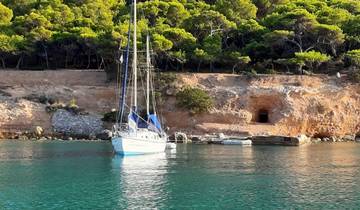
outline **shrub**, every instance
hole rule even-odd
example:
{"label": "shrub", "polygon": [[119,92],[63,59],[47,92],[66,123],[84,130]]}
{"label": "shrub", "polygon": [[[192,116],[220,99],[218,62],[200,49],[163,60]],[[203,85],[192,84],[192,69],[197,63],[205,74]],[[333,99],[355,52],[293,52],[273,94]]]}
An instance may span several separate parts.
{"label": "shrub", "polygon": [[346,54],[346,58],[348,58],[350,60],[351,64],[357,67],[359,67],[360,65],[360,49],[358,49],[356,50],[348,51]]}
{"label": "shrub", "polygon": [[272,69],[265,69],[264,73],[266,74],[270,74],[275,75],[273,74],[278,74],[278,72],[276,70]]}
{"label": "shrub", "polygon": [[174,73],[161,73],[159,77],[158,78],[157,85],[155,85],[159,88],[157,89],[163,90],[163,89],[168,87],[172,85],[171,84],[175,82],[177,78],[176,74]]}
{"label": "shrub", "polygon": [[112,112],[108,112],[103,115],[102,121],[107,122],[116,122],[117,115],[117,111],[110,111]]}
{"label": "shrub", "polygon": [[351,81],[358,83],[360,83],[360,71],[356,70],[358,71],[352,71],[349,75],[349,79],[350,77]]}
{"label": "shrub", "polygon": [[53,96],[48,96],[43,94],[41,95],[35,94],[31,94],[29,95],[24,97],[25,100],[27,100],[38,103],[45,104],[50,104],[50,105],[55,103],[55,102],[59,100],[57,98]]}
{"label": "shrub", "polygon": [[328,61],[332,58],[326,54],[323,54],[319,52],[315,51],[309,51],[307,52],[299,52],[295,53],[295,57],[298,64],[298,65],[302,66],[304,63],[312,72],[315,68],[316,70],[320,64]]}
{"label": "shrub", "polygon": [[176,96],[177,104],[181,107],[188,109],[193,114],[201,113],[209,111],[213,106],[213,100],[204,90],[197,88],[189,87],[187,87],[177,93]]}

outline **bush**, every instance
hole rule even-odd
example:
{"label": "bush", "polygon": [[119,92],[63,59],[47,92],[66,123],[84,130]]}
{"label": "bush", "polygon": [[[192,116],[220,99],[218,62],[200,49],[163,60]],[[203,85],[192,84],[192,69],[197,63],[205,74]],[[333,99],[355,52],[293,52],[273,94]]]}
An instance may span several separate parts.
{"label": "bush", "polygon": [[354,71],[349,74],[349,79],[350,77],[351,81],[358,83],[360,83],[360,71]]}
{"label": "bush", "polygon": [[359,67],[360,65],[360,49],[358,49],[356,50],[348,51],[345,56],[350,60],[351,64],[357,67]]}
{"label": "bush", "polygon": [[40,95],[36,94],[31,94],[29,95],[24,97],[25,100],[27,100],[38,103],[45,104],[51,104],[49,105],[56,103],[57,100],[58,102],[58,99],[56,97],[44,95],[45,94]]}
{"label": "bush", "polygon": [[275,70],[273,69],[265,69],[264,74],[271,74],[274,75],[279,73]]}
{"label": "bush", "polygon": [[78,104],[77,106],[75,98],[72,98],[69,103],[67,107],[70,108],[78,109],[76,108],[78,108]]}
{"label": "bush", "polygon": [[189,87],[187,87],[177,93],[176,96],[177,104],[181,107],[188,109],[193,114],[201,113],[209,111],[213,106],[213,100],[204,90],[197,88]]}
{"label": "bush", "polygon": [[175,82],[177,78],[176,74],[174,73],[161,73],[159,77],[158,76],[158,80],[156,86],[158,89],[163,90],[163,89],[168,87],[172,85],[171,84]]}
{"label": "bush", "polygon": [[117,111],[110,111],[112,112],[108,112],[103,115],[102,121],[107,122],[116,122],[117,115]]}

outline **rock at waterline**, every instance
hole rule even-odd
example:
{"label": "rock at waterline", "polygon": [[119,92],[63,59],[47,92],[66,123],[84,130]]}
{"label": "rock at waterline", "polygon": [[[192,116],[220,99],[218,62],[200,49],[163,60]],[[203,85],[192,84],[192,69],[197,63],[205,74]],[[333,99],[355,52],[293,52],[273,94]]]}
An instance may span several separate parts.
{"label": "rock at waterline", "polygon": [[100,117],[92,115],[77,115],[68,111],[60,109],[53,114],[52,119],[52,123],[53,129],[57,132],[62,133],[66,135],[73,136],[95,136],[99,134],[103,131],[103,123]]}
{"label": "rock at waterline", "polygon": [[111,131],[106,129],[107,130],[104,130],[99,134],[96,136],[96,138],[104,140],[111,140],[112,136],[113,135]]}
{"label": "rock at waterline", "polygon": [[40,136],[44,133],[44,131],[42,127],[38,126],[36,126],[34,131],[35,135]]}

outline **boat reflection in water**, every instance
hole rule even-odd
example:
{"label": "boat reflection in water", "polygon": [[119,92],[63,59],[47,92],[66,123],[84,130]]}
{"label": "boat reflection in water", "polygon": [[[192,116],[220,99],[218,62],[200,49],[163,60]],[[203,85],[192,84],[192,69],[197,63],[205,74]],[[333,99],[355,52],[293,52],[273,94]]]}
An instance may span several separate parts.
{"label": "boat reflection in water", "polygon": [[113,159],[113,170],[120,170],[120,183],[119,187],[122,189],[118,189],[121,193],[121,198],[119,198],[119,202],[125,202],[128,209],[139,209],[145,207],[149,209],[157,208],[161,208],[162,202],[166,195],[165,187],[166,183],[166,179],[165,175],[167,172],[167,160],[166,153],[158,153],[158,154],[131,156],[121,156],[115,155]]}

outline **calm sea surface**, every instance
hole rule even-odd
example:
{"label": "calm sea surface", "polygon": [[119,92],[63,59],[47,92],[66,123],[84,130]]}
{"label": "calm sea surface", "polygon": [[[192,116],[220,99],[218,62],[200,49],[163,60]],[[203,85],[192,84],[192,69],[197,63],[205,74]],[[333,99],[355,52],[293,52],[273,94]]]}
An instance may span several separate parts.
{"label": "calm sea surface", "polygon": [[122,158],[113,155],[110,143],[96,142],[32,142],[0,141],[0,209],[196,209],[300,209],[343,209],[360,208],[360,144],[351,143],[310,145],[302,147],[285,147],[255,146],[251,147],[204,145],[178,145],[177,150],[160,155],[153,155]]}

